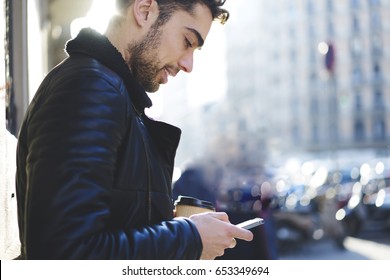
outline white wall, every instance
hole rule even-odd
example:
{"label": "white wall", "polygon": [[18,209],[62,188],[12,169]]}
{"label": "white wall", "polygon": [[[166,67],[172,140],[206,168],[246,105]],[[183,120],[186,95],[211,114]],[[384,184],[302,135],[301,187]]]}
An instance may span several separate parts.
{"label": "white wall", "polygon": [[48,70],[47,67],[48,62],[47,61],[48,57],[47,42],[48,23],[45,19],[46,13],[46,1],[36,0],[32,1],[30,0],[27,4],[28,22],[27,20],[28,31],[27,29],[28,48],[27,52],[28,56],[28,89],[29,97],[28,102],[30,102]]}
{"label": "white wall", "polygon": [[19,255],[19,243],[17,221],[16,201],[15,192],[15,184],[14,180],[15,176],[15,169],[16,165],[15,158],[16,138],[6,130],[5,103],[6,82],[5,75],[5,52],[4,48],[5,28],[5,12],[4,10],[5,0],[1,0],[1,4],[0,11],[2,16],[0,16],[0,57],[2,62],[0,65],[0,259],[11,259]]}

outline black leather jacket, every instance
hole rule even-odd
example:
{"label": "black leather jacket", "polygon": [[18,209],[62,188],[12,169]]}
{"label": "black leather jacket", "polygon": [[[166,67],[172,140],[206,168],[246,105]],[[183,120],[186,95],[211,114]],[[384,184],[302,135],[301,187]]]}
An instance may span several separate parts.
{"label": "black leather jacket", "polygon": [[202,249],[201,239],[194,224],[186,219],[173,219],[173,208],[171,196],[171,180],[174,159],[181,132],[178,128],[150,119],[143,114],[144,108],[151,105],[150,99],[131,75],[121,56],[106,38],[89,29],[85,29],[73,40],[68,42],[67,51],[70,56],[46,76],[28,109],[18,137],[16,186],[17,191],[19,226],[23,258],[32,259],[199,259]]}

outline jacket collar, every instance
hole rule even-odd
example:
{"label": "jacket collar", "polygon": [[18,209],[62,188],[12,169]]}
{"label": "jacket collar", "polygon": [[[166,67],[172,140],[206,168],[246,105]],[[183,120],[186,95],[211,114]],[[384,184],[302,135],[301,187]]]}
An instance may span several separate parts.
{"label": "jacket collar", "polygon": [[67,42],[65,49],[70,56],[74,53],[84,53],[94,58],[119,75],[123,80],[132,101],[138,112],[144,112],[144,109],[152,106],[152,102],[143,88],[133,77],[133,76],[120,53],[110,42],[107,37],[90,28],[84,28],[78,33],[77,37]]}
{"label": "jacket collar", "polygon": [[174,159],[181,135],[181,130],[174,126],[151,119],[144,114],[144,109],[152,106],[152,102],[142,87],[134,78],[120,53],[110,42],[105,36],[90,28],[86,28],[81,30],[77,37],[67,42],[66,46],[66,50],[69,55],[76,53],[82,53],[94,58],[119,75],[123,80],[132,101],[138,113],[142,113],[142,118],[152,137],[156,146],[165,162],[172,168],[169,171],[172,176]]}

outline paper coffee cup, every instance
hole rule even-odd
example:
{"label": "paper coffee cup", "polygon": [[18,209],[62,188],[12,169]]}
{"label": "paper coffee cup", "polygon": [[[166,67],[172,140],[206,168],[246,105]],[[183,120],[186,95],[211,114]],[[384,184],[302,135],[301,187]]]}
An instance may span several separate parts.
{"label": "paper coffee cup", "polygon": [[207,212],[215,212],[215,208],[211,202],[206,201],[198,199],[193,197],[185,196],[179,196],[175,203],[174,202],[176,215],[178,217],[189,217],[194,214],[197,214]]}

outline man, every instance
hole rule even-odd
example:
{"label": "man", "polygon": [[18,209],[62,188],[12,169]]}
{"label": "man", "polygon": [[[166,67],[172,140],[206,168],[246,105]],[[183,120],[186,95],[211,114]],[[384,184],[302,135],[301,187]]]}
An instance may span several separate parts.
{"label": "man", "polygon": [[235,238],[252,240],[252,233],[230,224],[225,213],[195,215],[188,219],[174,217],[171,195],[171,180],[174,158],[181,132],[178,128],[148,118],[144,113],[144,109],[152,104],[145,91],[152,92],[157,91],[160,84],[166,83],[169,76],[174,76],[180,71],[191,72],[193,64],[193,51],[202,46],[214,19],[227,20],[228,12],[221,8],[223,0],[121,0],[119,4],[121,14],[112,20],[105,34],[101,35],[90,29],[83,29],[76,38],[68,42],[66,48],[69,57],[51,71],[43,81],[28,109],[19,134],[16,183],[22,258],[34,259],[212,259],[223,254],[225,249],[235,247]]}

